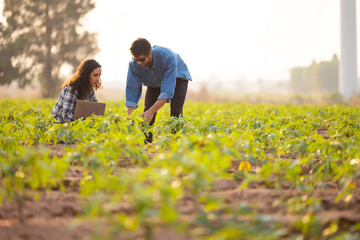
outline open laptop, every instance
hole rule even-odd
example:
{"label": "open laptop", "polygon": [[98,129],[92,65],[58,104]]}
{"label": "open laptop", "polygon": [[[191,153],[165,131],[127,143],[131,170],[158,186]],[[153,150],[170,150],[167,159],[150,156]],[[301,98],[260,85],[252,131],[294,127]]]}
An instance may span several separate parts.
{"label": "open laptop", "polygon": [[105,108],[106,104],[104,103],[90,101],[82,100],[76,100],[76,104],[75,108],[74,113],[75,118],[81,118],[81,117],[85,118],[91,116],[92,114],[104,116]]}

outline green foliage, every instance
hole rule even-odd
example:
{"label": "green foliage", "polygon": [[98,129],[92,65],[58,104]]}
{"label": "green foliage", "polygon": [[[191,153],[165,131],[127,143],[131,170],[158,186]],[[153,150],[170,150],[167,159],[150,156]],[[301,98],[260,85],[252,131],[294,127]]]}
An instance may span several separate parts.
{"label": "green foliage", "polygon": [[303,237],[306,238],[310,238],[308,237],[315,238],[320,238],[321,234],[321,224],[319,219],[315,216],[314,216],[312,211],[308,211],[303,217],[294,223],[294,227],[301,232]]}
{"label": "green foliage", "polygon": [[313,61],[311,65],[306,67],[295,67],[291,69],[290,85],[293,91],[297,93],[306,93],[323,92],[334,93],[338,92],[338,87],[339,83],[338,76],[338,60],[335,54],[330,61],[323,61],[319,63]]}
{"label": "green foliage", "polygon": [[69,166],[67,162],[62,161],[57,158],[50,159],[49,154],[49,150],[41,147],[38,149],[26,148],[22,146],[18,146],[16,139],[11,137],[5,137],[1,139],[0,150],[1,150],[0,161],[0,177],[1,181],[0,192],[0,200],[4,199],[13,200],[17,202],[19,211],[20,221],[24,221],[23,214],[24,200],[28,195],[31,189],[35,191],[35,198],[38,198],[38,193],[36,191],[49,189],[61,183],[61,181],[64,177]]}
{"label": "green foliage", "polygon": [[[98,227],[103,231],[109,230],[110,235],[122,232],[142,232],[144,238],[151,238],[154,226],[166,226],[184,231],[190,226],[196,229],[191,234],[201,239],[276,239],[297,236],[312,239],[341,236],[334,224],[326,226],[316,218],[316,213],[324,207],[320,198],[315,194],[317,190],[335,186],[338,192],[335,204],[342,201],[347,207],[354,203],[360,171],[359,124],[360,109],[343,106],[313,106],[221,104],[212,104],[188,102],[184,118],[167,118],[168,108],[167,104],[158,114],[158,121],[151,127],[135,114],[128,120],[123,102],[108,102],[107,114],[103,117],[95,116],[65,124],[57,124],[48,116],[55,100],[46,100],[26,102],[15,100],[1,100],[0,127],[0,145],[1,195],[3,200],[12,201],[19,199],[25,194],[37,194],[61,181],[69,166],[82,167],[83,174],[80,184],[80,192],[85,204],[84,216],[106,219],[106,224]],[[290,197],[282,198],[271,207],[281,208],[280,213],[300,216],[292,225],[293,232],[270,217],[258,214],[256,206],[245,202],[233,207],[226,198],[216,194],[216,181],[220,179],[235,179],[243,189],[255,185],[275,191],[291,191],[296,193]],[[43,149],[42,145],[59,145],[59,143],[72,145],[66,149],[68,153],[59,159],[49,157],[49,152]],[[179,201],[190,201],[194,209],[194,219],[184,223],[178,210]],[[154,132],[154,143],[144,145],[144,132]],[[328,132],[324,133],[319,130],[324,129]]]}

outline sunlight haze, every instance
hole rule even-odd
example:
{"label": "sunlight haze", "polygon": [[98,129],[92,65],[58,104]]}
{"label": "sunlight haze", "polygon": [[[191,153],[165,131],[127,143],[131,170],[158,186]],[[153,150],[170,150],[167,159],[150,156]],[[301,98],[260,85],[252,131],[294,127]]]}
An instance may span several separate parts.
{"label": "sunlight haze", "polygon": [[93,31],[97,31],[101,50],[97,57],[104,67],[103,76],[103,82],[125,82],[128,63],[131,58],[129,48],[133,40],[140,36],[148,39],[152,45],[161,45],[170,48],[181,55],[187,64],[195,81],[231,81],[242,80],[251,81],[261,79],[266,81],[275,80],[285,80],[289,78],[289,69],[298,66],[307,66],[313,61],[330,60],[335,52],[339,57],[340,47],[340,0],[275,0],[233,1],[229,0],[219,1],[186,0],[179,2],[162,0],[148,1],[141,0],[129,1],[102,0],[97,2],[97,8],[88,15],[88,27]]}
{"label": "sunlight haze", "polygon": [[[100,50],[97,56],[88,56],[94,57],[100,62],[103,68],[103,85],[114,84],[124,87],[126,80],[128,64],[131,58],[129,47],[134,40],[139,37],[147,38],[151,44],[167,47],[178,53],[184,59],[192,75],[194,85],[198,82],[217,82],[222,83],[238,81],[285,81],[289,79],[289,70],[294,67],[301,66],[308,66],[313,60],[317,61],[330,60],[334,54],[340,55],[340,0],[255,0],[251,1],[237,0],[226,0],[220,1],[206,0],[185,0],[181,1],[157,0],[150,1],[140,0],[128,1],[106,0],[97,0],[95,9],[87,15],[84,21],[84,26],[92,32],[98,32],[98,43]],[[357,16],[357,34],[359,40],[360,24]],[[356,11],[359,13],[359,3]],[[359,56],[359,45],[357,51]],[[358,60],[358,70],[360,64]],[[3,4],[1,0],[1,9]]]}

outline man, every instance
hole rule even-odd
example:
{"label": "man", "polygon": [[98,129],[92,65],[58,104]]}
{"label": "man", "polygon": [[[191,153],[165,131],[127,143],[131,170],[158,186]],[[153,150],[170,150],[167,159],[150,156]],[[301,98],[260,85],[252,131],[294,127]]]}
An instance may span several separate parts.
{"label": "man", "polygon": [[[187,91],[188,81],[192,79],[190,74],[186,65],[179,55],[167,48],[158,46],[151,47],[149,41],[144,38],[139,38],[132,43],[130,50],[133,59],[129,64],[127,79],[126,94],[126,100],[127,114],[130,116],[133,111],[138,107],[138,102],[141,96],[142,89],[142,85],[147,86],[145,98],[145,108],[141,117],[152,126],[155,122],[156,112],[166,103],[170,103],[170,107],[171,111],[170,115],[174,117],[180,117],[183,112],[183,107]],[[145,142],[152,143],[152,133],[147,133]]]}

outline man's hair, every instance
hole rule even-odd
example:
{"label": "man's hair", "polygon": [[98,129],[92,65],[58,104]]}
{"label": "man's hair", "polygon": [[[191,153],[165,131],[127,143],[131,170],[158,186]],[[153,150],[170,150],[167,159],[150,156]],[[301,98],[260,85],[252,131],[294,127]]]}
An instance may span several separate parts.
{"label": "man's hair", "polygon": [[150,52],[151,48],[151,44],[150,43],[147,39],[143,38],[137,38],[132,44],[130,48],[131,53],[134,57],[138,57],[140,54],[144,54],[146,57]]}

